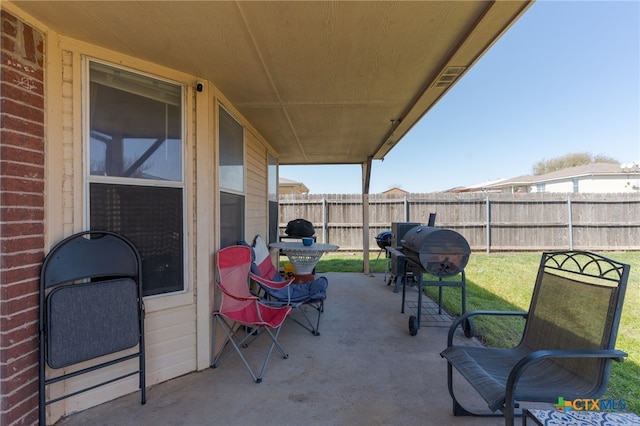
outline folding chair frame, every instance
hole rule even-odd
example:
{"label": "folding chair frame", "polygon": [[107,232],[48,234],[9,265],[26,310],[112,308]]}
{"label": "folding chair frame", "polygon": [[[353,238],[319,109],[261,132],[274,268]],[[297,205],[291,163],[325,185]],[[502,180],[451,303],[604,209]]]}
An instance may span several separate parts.
{"label": "folding chair frame", "polygon": [[[213,343],[215,347],[217,324],[219,324],[225,333],[226,337],[218,353],[213,359],[210,367],[215,369],[218,365],[231,351],[225,349],[228,343],[232,343],[231,344],[256,383],[261,383],[267,365],[274,348],[277,348],[283,359],[287,359],[288,355],[277,340],[282,326],[277,328],[275,334],[268,327],[264,326],[259,330],[253,329],[251,325],[244,325],[246,335],[238,340],[234,339],[239,330],[233,330],[233,322],[230,324],[222,314],[215,313],[213,324]],[[264,332],[268,334],[272,341],[261,369],[257,376],[242,353],[241,348],[247,348],[251,342]]]}
{"label": "folding chair frame", "polygon": [[[271,298],[267,292],[262,289],[258,295],[263,298],[264,303],[274,306],[290,306],[295,309],[291,312],[299,312],[304,320],[297,318],[291,314],[289,317],[290,319],[316,336],[320,336],[319,328],[321,315],[324,311],[324,300],[320,299],[310,299],[298,302],[289,302]],[[318,312],[314,325],[306,311],[305,305]],[[261,278],[251,274],[251,278],[257,281]]]}
{"label": "folding chair frame", "polygon": [[[249,271],[252,259],[250,246],[238,245],[224,248],[219,251],[217,257],[217,265],[219,276],[217,284],[220,291],[220,306],[213,314],[212,368],[216,368],[219,363],[226,355],[225,350],[229,342],[240,358],[256,383],[260,383],[275,346],[285,360],[288,356],[277,340],[282,326],[286,318],[291,312],[291,306],[279,307],[261,303],[260,299],[249,292]],[[243,354],[242,349],[247,348],[250,343],[265,331],[271,339],[271,343],[260,371],[257,375]],[[220,350],[216,353],[216,337],[218,325],[222,328],[226,336]],[[241,337],[241,325],[245,330],[245,336]]]}
{"label": "folding chair frame", "polygon": [[[141,397],[141,404],[146,404],[146,379],[144,325],[145,310],[144,305],[140,255],[132,242],[117,233],[101,230],[91,230],[74,234],[61,241],[53,247],[43,262],[40,278],[39,307],[39,424],[46,425],[46,405],[137,375]],[[47,393],[48,386],[72,378],[135,359],[139,361],[137,367],[126,368],[111,379],[101,379],[96,375],[96,383],[50,399]],[[88,366],[77,371],[70,371],[66,368],[88,361]],[[102,362],[94,361],[100,356],[113,354],[113,359]],[[111,326],[121,332],[116,336],[104,331]],[[102,308],[80,309],[79,306],[89,306],[98,302]],[[135,353],[128,353],[123,351],[135,347]],[[69,316],[78,315],[70,321]]]}

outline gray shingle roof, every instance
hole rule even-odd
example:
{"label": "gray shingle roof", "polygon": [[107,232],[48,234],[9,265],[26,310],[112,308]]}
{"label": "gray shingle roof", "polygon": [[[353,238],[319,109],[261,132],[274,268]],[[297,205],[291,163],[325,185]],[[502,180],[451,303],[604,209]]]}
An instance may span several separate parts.
{"label": "gray shingle roof", "polygon": [[585,165],[577,166],[564,169],[541,175],[524,175],[508,179],[492,184],[486,186],[485,188],[499,188],[516,185],[529,185],[543,182],[587,176],[618,175],[627,175],[629,174],[640,175],[640,166],[634,165],[624,170],[621,165],[613,163],[591,163]]}

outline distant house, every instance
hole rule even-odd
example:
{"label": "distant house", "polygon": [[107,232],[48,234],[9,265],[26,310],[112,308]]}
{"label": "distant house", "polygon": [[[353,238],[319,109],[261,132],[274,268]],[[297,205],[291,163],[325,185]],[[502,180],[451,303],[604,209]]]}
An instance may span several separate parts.
{"label": "distant house", "polygon": [[530,193],[543,192],[566,193],[609,193],[640,192],[640,161],[631,164],[595,163],[573,167],[541,175],[525,175],[488,184],[482,187],[482,191],[497,191],[509,193]]}
{"label": "distant house", "polygon": [[303,183],[280,177],[279,179],[279,183],[278,187],[280,195],[291,194],[297,195],[298,194],[305,194],[309,193],[309,188]]}
{"label": "distant house", "polygon": [[409,192],[397,187],[394,187],[382,192],[382,194],[389,195],[404,195],[409,193]]}
{"label": "distant house", "polygon": [[506,179],[499,179],[487,181],[466,187],[460,186],[441,191],[447,193],[455,193],[478,192],[501,192],[501,189],[487,189],[488,187],[498,183],[506,181]]}

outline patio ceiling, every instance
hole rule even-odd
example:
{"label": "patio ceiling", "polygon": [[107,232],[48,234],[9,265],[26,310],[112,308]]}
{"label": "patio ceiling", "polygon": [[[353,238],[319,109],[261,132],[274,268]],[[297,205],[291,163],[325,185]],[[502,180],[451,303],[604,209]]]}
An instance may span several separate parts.
{"label": "patio ceiling", "polygon": [[58,33],[187,73],[212,82],[267,140],[278,151],[280,164],[360,164],[384,157],[412,127],[515,21],[531,5],[527,0],[510,1],[314,2],[123,1],[13,1],[15,5]]}

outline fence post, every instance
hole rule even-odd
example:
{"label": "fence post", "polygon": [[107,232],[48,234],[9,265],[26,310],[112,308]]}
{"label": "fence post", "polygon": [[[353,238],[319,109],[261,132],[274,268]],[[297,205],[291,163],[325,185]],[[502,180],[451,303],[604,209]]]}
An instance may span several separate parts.
{"label": "fence post", "polygon": [[487,196],[486,199],[486,249],[486,253],[489,254],[490,253],[491,241],[491,236],[490,215],[490,203],[489,196]]}
{"label": "fence post", "polygon": [[408,200],[406,195],[405,194],[403,203],[404,207],[404,220],[405,222],[409,222],[409,213]]}
{"label": "fence post", "polygon": [[573,250],[573,242],[572,221],[572,212],[571,199],[571,195],[567,193],[567,198],[568,220],[568,230],[569,246],[569,250]]}
{"label": "fence post", "polygon": [[323,243],[327,243],[328,239],[328,234],[327,236],[328,231],[327,220],[327,209],[328,211],[326,197],[322,196],[322,241]]}

